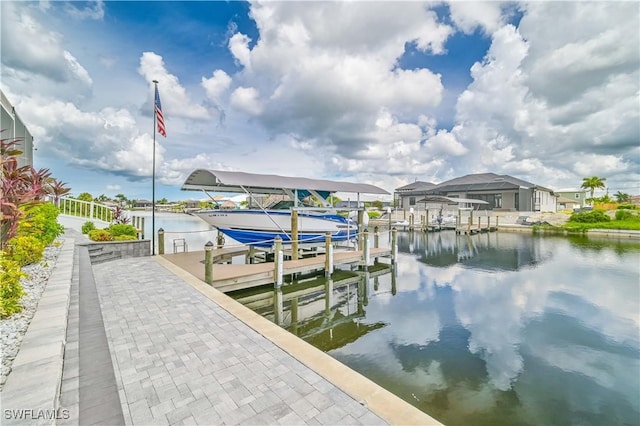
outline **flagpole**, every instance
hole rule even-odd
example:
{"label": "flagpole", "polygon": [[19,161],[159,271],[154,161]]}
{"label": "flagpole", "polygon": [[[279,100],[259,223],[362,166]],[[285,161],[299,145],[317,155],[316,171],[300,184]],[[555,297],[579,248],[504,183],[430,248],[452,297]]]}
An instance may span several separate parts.
{"label": "flagpole", "polygon": [[154,257],[155,253],[155,232],[156,234],[155,225],[155,170],[156,156],[155,152],[156,148],[156,135],[157,123],[156,102],[155,93],[157,93],[158,80],[153,80],[155,91],[154,89],[153,114],[154,119],[153,128],[153,133],[152,176],[152,242],[152,248],[151,253]]}

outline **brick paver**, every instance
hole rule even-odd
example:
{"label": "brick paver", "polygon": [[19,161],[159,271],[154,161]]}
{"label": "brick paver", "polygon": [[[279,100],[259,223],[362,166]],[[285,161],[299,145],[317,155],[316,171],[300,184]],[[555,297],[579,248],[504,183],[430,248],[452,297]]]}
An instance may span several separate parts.
{"label": "brick paver", "polygon": [[105,327],[125,419],[128,424],[321,424],[387,424],[384,420],[246,325],[151,258],[126,259],[95,265],[93,269]]}

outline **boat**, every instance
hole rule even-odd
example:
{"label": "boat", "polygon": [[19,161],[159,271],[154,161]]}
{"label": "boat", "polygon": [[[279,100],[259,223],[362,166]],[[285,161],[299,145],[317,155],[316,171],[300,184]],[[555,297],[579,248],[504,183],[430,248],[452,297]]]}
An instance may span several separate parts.
{"label": "boat", "polygon": [[[212,192],[227,193],[245,193],[258,208],[246,209],[202,209],[191,213],[237,242],[258,247],[272,247],[276,238],[280,237],[285,245],[293,243],[292,212],[297,211],[297,243],[304,245],[323,245],[328,232],[333,242],[353,241],[358,235],[359,224],[347,214],[343,216],[332,206],[331,197],[336,193],[355,193],[359,201],[360,194],[388,194],[388,192],[374,185],[346,182],[226,171],[198,169],[189,174],[181,190],[200,190],[208,194]],[[289,204],[279,209],[265,208],[260,201],[261,197],[275,194],[283,195],[289,199]],[[301,201],[312,196],[320,206],[306,207]],[[366,211],[359,215],[364,220]]]}
{"label": "boat", "polygon": [[[283,240],[283,244],[290,244],[292,239],[291,222],[291,211],[283,210],[260,210],[250,209],[228,210],[206,209],[191,213],[218,229],[227,236],[240,243],[263,247],[272,246],[275,238],[279,236]],[[326,234],[330,232],[332,240],[336,242],[348,241],[357,237],[358,231],[358,225],[354,220],[335,214],[316,212],[298,212],[298,239],[301,244],[324,243]]]}

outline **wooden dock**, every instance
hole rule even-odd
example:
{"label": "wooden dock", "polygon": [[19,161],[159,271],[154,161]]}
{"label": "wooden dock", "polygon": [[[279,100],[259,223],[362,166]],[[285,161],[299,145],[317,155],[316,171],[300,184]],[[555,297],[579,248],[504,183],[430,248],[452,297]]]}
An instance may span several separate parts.
{"label": "wooden dock", "polygon": [[[253,264],[227,264],[213,263],[212,268],[212,286],[221,291],[226,292],[268,284],[272,284],[276,282],[275,262],[266,262]],[[205,250],[184,253],[168,254],[161,255],[166,259],[205,282]],[[293,260],[283,260],[283,275],[314,272],[325,269],[326,254],[320,254],[316,256]],[[356,265],[365,266],[365,253],[361,250],[354,251],[338,251],[333,253],[333,265]],[[215,259],[227,259],[231,257],[248,253],[248,248],[244,246],[244,250],[236,249],[213,249]],[[392,250],[388,248],[369,248],[369,255],[370,262],[379,257],[386,257],[392,255]]]}

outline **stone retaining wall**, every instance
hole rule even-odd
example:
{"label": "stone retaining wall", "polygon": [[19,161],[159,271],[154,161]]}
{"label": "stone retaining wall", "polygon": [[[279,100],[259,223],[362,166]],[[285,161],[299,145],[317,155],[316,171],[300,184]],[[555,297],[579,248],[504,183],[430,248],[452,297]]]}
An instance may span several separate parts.
{"label": "stone retaining wall", "polygon": [[119,253],[121,258],[151,256],[151,247],[150,240],[134,240],[132,241],[118,241],[96,242],[91,242],[86,245],[91,249],[102,249],[103,252]]}

